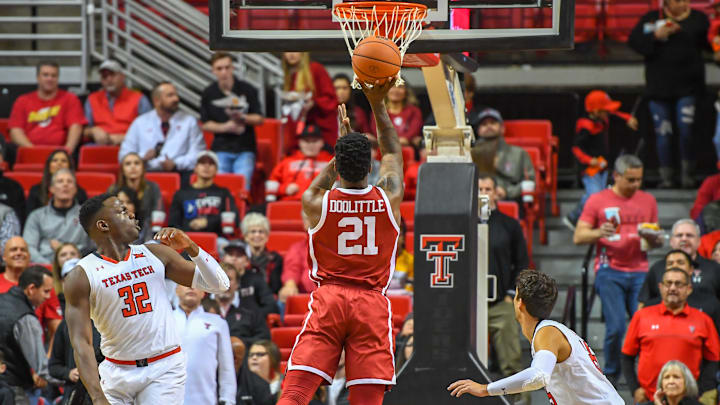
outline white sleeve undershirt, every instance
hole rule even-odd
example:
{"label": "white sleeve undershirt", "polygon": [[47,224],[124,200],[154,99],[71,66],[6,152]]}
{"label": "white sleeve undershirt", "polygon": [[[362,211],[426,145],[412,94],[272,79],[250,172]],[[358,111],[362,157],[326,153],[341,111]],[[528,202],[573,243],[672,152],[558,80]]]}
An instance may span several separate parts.
{"label": "white sleeve undershirt", "polygon": [[487,390],[490,395],[505,395],[540,389],[547,385],[557,360],[556,356],[551,352],[547,350],[541,350],[536,352],[530,367],[513,375],[489,384]]}

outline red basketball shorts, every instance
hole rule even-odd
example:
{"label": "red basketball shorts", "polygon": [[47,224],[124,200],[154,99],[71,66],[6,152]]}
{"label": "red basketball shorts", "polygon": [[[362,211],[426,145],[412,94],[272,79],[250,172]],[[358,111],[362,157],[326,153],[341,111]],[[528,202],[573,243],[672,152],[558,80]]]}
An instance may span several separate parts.
{"label": "red basketball shorts", "polygon": [[342,349],[345,348],[345,362],[347,386],[359,384],[374,384],[395,385],[395,374],[392,329],[392,317],[389,299],[380,292],[355,287],[327,284],[321,286],[311,294],[310,309],[294,345],[288,364],[288,370],[302,370],[318,374],[331,384],[336,371]]}

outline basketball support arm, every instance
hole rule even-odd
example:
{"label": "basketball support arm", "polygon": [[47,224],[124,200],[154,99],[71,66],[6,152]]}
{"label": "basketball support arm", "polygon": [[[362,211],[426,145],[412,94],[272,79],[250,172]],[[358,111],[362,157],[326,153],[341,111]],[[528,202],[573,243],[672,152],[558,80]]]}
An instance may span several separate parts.
{"label": "basketball support arm", "polygon": [[223,293],[229,289],[229,280],[226,274],[214,258],[207,253],[202,248],[198,247],[198,255],[191,258],[195,265],[195,271],[192,283],[192,287],[207,292],[215,294]]}

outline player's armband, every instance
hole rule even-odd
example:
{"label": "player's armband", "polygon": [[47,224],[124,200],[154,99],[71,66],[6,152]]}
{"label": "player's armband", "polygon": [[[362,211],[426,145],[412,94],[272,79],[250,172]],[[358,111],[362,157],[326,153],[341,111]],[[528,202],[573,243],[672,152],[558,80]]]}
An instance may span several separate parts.
{"label": "player's armband", "polygon": [[515,394],[520,392],[536,390],[544,387],[549,383],[552,372],[557,360],[556,356],[551,352],[547,350],[539,350],[535,355],[530,367],[509,377],[499,380],[488,385],[487,390],[490,395],[502,395]]}
{"label": "player's armband", "polygon": [[192,283],[192,287],[211,293],[217,294],[229,290],[229,279],[224,271],[212,256],[199,247],[199,254],[195,257],[190,258],[195,264],[195,271]]}

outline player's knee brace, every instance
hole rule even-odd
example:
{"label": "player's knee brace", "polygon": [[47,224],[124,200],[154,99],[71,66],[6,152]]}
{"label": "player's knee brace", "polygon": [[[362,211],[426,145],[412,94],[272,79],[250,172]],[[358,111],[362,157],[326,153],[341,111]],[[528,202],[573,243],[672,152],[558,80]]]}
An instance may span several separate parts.
{"label": "player's knee brace", "polygon": [[277,405],[307,405],[310,401],[323,380],[320,376],[309,372],[298,370],[290,370],[287,374],[283,383],[283,391],[280,399]]}
{"label": "player's knee brace", "polygon": [[386,387],[385,385],[377,384],[361,384],[357,385],[349,386],[349,400],[351,405],[382,405],[384,394]]}

